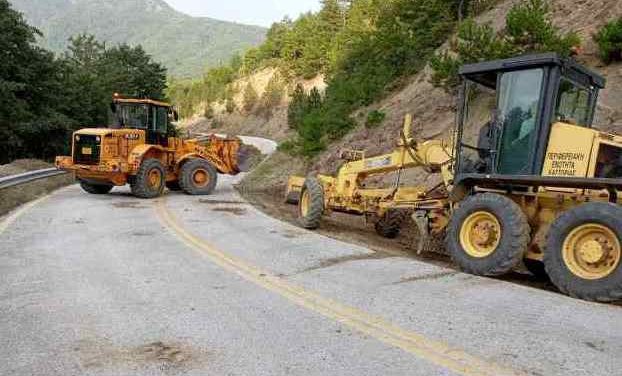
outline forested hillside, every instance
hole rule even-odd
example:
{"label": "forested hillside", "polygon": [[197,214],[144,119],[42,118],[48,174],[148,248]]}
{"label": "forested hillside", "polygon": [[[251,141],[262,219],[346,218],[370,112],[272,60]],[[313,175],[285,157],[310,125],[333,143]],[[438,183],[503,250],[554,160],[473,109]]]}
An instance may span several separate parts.
{"label": "forested hillside", "polygon": [[37,45],[36,40],[41,34],[38,30],[27,24],[20,13],[12,9],[7,0],[0,0],[0,49],[3,57],[0,62],[0,164],[19,158],[35,158],[51,160],[56,155],[67,153],[72,131],[83,127],[108,125],[108,110],[110,101],[114,92],[137,97],[163,98],[166,85],[166,69],[155,61],[139,46],[133,47],[123,44],[107,48],[92,36],[80,35],[72,38],[68,52],[59,57]]}
{"label": "forested hillside", "polygon": [[[326,162],[325,151],[343,143],[342,138],[358,126],[365,130],[357,135],[372,134],[387,142],[382,126],[400,124],[395,114],[420,111],[417,115],[433,122],[443,117],[442,122],[430,136],[439,135],[438,130],[445,129],[445,120],[453,117],[455,100],[452,95],[457,84],[457,69],[462,64],[538,52],[554,51],[563,56],[573,56],[588,65],[607,64],[616,61],[622,42],[622,25],[616,22],[621,3],[609,0],[590,2],[579,0],[529,0],[517,1],[485,0],[351,0],[323,0],[320,12],[304,14],[295,21],[287,19],[273,25],[269,30],[266,42],[225,66],[211,70],[200,80],[173,83],[168,94],[180,106],[184,115],[202,114],[216,126],[226,128],[226,120],[214,116],[214,112],[238,113],[248,116],[265,111],[270,98],[288,94],[289,115],[283,127],[289,127],[292,137],[281,143],[281,149],[293,155],[317,158]],[[266,68],[277,69],[281,81],[260,88],[249,84],[243,88],[234,83]],[[298,81],[318,75],[325,78],[327,86],[322,94],[296,87]],[[588,18],[589,10],[609,9],[610,13]],[[244,97],[242,106],[232,98]],[[367,148],[375,138],[359,146]],[[401,101],[413,103],[409,109]],[[385,142],[388,149],[393,144]]]}
{"label": "forested hillside", "polygon": [[66,48],[70,37],[83,33],[95,35],[98,40],[112,45],[123,43],[133,46],[140,45],[158,61],[168,68],[170,75],[178,77],[191,77],[201,75],[205,66],[215,66],[227,61],[235,54],[264,41],[266,29],[260,27],[244,25],[204,18],[192,17],[176,11],[162,0],[10,0],[14,7],[25,14],[27,21],[42,31],[41,42],[42,46],[55,52],[63,52]]}
{"label": "forested hillside", "polygon": [[[399,83],[399,79],[415,73],[421,69],[436,50],[453,31],[461,11],[466,14],[474,8],[460,0],[357,0],[353,1],[335,0],[322,0],[322,10],[316,13],[307,13],[294,21],[286,19],[273,25],[269,30],[266,42],[257,48],[251,49],[240,59],[236,59],[226,66],[209,71],[201,80],[173,83],[169,92],[172,99],[181,106],[183,114],[189,115],[202,108],[202,104],[217,101],[228,103],[237,92],[230,85],[235,79],[266,67],[275,67],[280,71],[289,93],[297,92],[291,87],[298,79],[324,75],[329,80],[325,95],[306,98],[310,93],[298,93],[296,98],[302,102],[291,105],[290,127],[297,132],[298,137],[283,146],[297,149],[303,154],[311,156],[326,148],[331,141],[344,135],[356,125],[350,114],[361,106],[369,105]],[[236,109],[249,113],[248,109],[261,108],[252,105],[254,87],[250,86],[242,89],[249,105],[244,109]],[[371,125],[381,121],[381,114],[374,114],[369,120]]]}

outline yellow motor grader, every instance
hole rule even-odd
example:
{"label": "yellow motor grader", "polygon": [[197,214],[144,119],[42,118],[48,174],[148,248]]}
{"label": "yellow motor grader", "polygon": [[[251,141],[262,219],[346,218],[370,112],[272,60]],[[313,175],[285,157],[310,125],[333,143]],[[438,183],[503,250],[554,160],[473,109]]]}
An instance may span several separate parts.
{"label": "yellow motor grader", "polygon": [[[298,202],[300,224],[307,228],[318,228],[322,216],[337,211],[377,217],[377,231],[384,236],[395,236],[404,217],[402,213],[410,213],[425,239],[444,235],[446,249],[461,269],[472,274],[491,276],[507,273],[523,261],[533,274],[547,275],[562,292],[582,299],[607,302],[622,299],[622,212],[620,192],[622,188],[622,137],[593,129],[592,125],[599,91],[606,85],[602,77],[573,61],[561,58],[554,54],[538,54],[463,66],[459,71],[463,82],[459,97],[457,123],[450,140],[417,142],[410,135],[410,121],[408,117],[396,150],[390,154],[368,158],[359,152],[339,169],[338,176],[291,177],[286,199]],[[439,189],[403,185],[399,179],[405,169],[419,167],[441,174],[443,183]],[[385,175],[390,172],[398,173],[393,186],[381,189],[366,188],[365,181],[372,175]]]}
{"label": "yellow motor grader", "polygon": [[176,137],[170,137],[170,122],[177,119],[176,113],[169,104],[148,99],[127,99],[115,95],[111,107],[114,119],[113,125],[108,128],[85,128],[74,133],[72,143],[72,156],[56,157],[56,168],[74,172],[84,191],[93,194],[107,194],[116,186],[130,184],[133,195],[142,198],[155,198],[162,194],[165,186],[172,190],[181,190],[190,195],[206,195],[212,193],[217,183],[218,173],[235,175],[245,169],[246,150],[239,138],[226,138],[211,136],[206,140],[190,139],[186,140]]}

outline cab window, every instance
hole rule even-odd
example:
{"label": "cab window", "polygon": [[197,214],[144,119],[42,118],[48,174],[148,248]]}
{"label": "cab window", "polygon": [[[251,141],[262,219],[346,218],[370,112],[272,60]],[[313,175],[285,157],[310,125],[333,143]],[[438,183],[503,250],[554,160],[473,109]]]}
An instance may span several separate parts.
{"label": "cab window", "polygon": [[120,128],[148,129],[149,119],[149,107],[145,105],[124,104],[117,106],[116,122]]}
{"label": "cab window", "polygon": [[578,85],[567,79],[562,79],[556,108],[556,120],[561,122],[578,125],[585,126],[589,125],[590,111],[590,92],[589,90]]}
{"label": "cab window", "polygon": [[164,107],[157,107],[156,110],[155,123],[156,127],[156,131],[160,133],[166,133],[167,131],[168,113],[168,109]]}

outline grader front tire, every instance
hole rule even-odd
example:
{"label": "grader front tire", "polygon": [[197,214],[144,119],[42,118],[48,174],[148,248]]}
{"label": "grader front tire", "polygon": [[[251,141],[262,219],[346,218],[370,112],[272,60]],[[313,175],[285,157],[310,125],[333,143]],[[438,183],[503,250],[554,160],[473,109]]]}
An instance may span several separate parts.
{"label": "grader front tire", "polygon": [[307,178],[302,188],[298,205],[298,218],[301,226],[307,229],[316,229],[319,227],[324,211],[324,194],[323,187],[317,178]]}
{"label": "grader front tire", "polygon": [[453,214],[448,230],[446,241],[446,246],[455,263],[464,271],[476,275],[493,276],[505,274],[520,263],[530,241],[530,229],[526,216],[518,205],[507,197],[497,194],[485,193],[468,197]]}
{"label": "grader front tire", "polygon": [[142,162],[136,175],[131,184],[131,190],[134,195],[139,198],[150,199],[158,197],[162,195],[165,186],[166,174],[164,166],[158,159],[152,158],[145,160]]}
{"label": "grader front tire", "polygon": [[614,204],[593,202],[583,204],[567,211],[557,218],[549,230],[547,237],[544,258],[546,270],[551,280],[562,292],[574,297],[586,300],[604,302],[610,302],[622,299],[622,209]]}

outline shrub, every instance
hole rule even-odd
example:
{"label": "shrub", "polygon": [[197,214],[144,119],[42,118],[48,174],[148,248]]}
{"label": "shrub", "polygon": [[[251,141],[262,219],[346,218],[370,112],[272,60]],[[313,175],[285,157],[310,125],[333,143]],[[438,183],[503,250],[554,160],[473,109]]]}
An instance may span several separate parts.
{"label": "shrub", "polygon": [[218,119],[214,119],[211,124],[211,128],[214,129],[218,129],[223,127],[224,126],[224,122],[222,120]]}
{"label": "shrub", "polygon": [[563,56],[569,56],[574,46],[580,45],[581,41],[576,32],[571,32],[564,34],[560,33],[557,28],[553,25],[548,16],[550,10],[547,0],[529,0],[528,2],[515,5],[508,14],[506,20],[506,31],[511,42],[520,53],[532,52],[553,51],[558,53]]}
{"label": "shrub", "polygon": [[608,23],[594,35],[594,39],[598,45],[599,49],[599,53],[602,61],[608,64],[614,61],[622,61],[622,18],[617,19]]}
{"label": "shrub", "polygon": [[228,98],[225,103],[225,109],[228,114],[232,114],[236,109],[236,105],[234,100],[230,98]]}
{"label": "shrub", "polygon": [[372,110],[368,115],[366,120],[365,125],[368,128],[374,128],[380,125],[385,121],[386,115],[384,112],[376,110]]}
{"label": "shrub", "polygon": [[280,151],[293,155],[298,154],[295,152],[299,149],[298,144],[295,140],[285,140],[278,145],[277,150]]}
{"label": "shrub", "polygon": [[204,113],[204,117],[208,119],[212,119],[214,116],[215,115],[213,107],[209,104],[208,104],[205,109]]}

